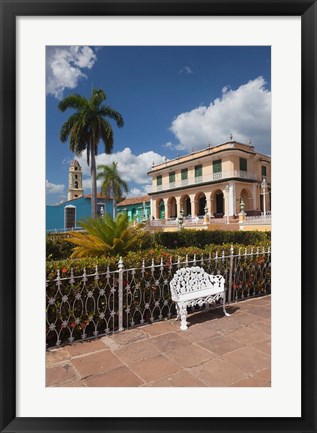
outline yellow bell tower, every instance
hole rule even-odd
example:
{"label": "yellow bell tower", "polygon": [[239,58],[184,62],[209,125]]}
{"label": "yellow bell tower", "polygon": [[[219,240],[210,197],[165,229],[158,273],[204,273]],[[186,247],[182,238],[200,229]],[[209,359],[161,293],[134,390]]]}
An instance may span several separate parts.
{"label": "yellow bell tower", "polygon": [[83,196],[82,177],[82,172],[81,167],[78,161],[74,159],[72,161],[70,165],[69,172],[69,181],[68,196],[68,200],[72,200]]}

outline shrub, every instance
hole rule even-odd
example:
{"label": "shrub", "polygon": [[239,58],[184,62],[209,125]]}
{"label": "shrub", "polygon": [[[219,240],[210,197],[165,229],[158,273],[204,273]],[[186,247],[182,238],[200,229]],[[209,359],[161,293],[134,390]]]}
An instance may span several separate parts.
{"label": "shrub", "polygon": [[154,239],[157,245],[168,248],[175,248],[191,246],[202,248],[209,244],[213,244],[220,245],[232,243],[232,244],[251,245],[257,245],[263,242],[269,242],[271,238],[271,232],[249,231],[227,231],[219,230],[215,231],[195,230],[186,230],[188,229],[175,232],[156,232],[154,235]]}
{"label": "shrub", "polygon": [[107,212],[102,218],[88,218],[79,223],[85,231],[83,232],[72,232],[69,241],[75,245],[72,255],[73,258],[91,257],[111,256],[119,254],[125,254],[129,251],[139,247],[142,236],[142,224],[135,225],[129,221],[128,216],[122,213],[117,215],[114,220]]}
{"label": "shrub", "polygon": [[69,242],[68,242],[66,238],[51,238],[47,237],[46,240],[46,258],[49,260],[58,260],[65,259],[71,255],[72,253],[73,245]]}
{"label": "shrub", "polygon": [[[230,254],[231,243],[220,245],[210,244],[203,248],[193,246],[173,249],[168,249],[160,247],[152,248],[147,250],[131,251],[123,257],[124,269],[141,268],[144,260],[145,266],[151,266],[153,258],[155,265],[158,265],[162,258],[164,266],[168,266],[171,261],[175,264],[180,256],[180,262],[184,262],[187,254],[191,261],[195,253],[198,259],[203,255],[207,257],[210,253],[213,258],[218,251],[219,258],[224,250],[225,256]],[[52,261],[47,261],[46,265],[47,273],[47,279],[56,278],[57,270],[60,270],[62,277],[68,277],[72,268],[74,275],[81,275],[85,267],[87,273],[94,273],[96,264],[100,272],[105,272],[108,266],[110,271],[117,270],[120,255],[110,257],[90,257],[75,259],[71,259]],[[248,246],[241,244],[234,244],[234,253],[238,254],[239,248],[243,256],[246,247],[249,251],[253,247],[255,252],[254,245]],[[266,250],[270,244],[269,242],[263,242],[257,246]]]}

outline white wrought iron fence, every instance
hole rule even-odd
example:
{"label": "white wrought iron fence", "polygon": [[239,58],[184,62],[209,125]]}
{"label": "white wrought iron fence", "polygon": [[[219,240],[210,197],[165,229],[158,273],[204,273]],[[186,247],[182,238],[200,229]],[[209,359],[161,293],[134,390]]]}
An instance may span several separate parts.
{"label": "white wrought iron fence", "polygon": [[264,295],[271,293],[271,257],[270,248],[266,249],[254,248],[250,250],[240,248],[235,254],[232,246],[229,255],[224,253],[198,257],[194,255],[191,259],[187,256],[182,262],[179,256],[176,262],[162,258],[159,264],[155,264],[154,259],[150,265],[146,266],[144,259],[142,266],[138,268],[125,269],[121,258],[118,264],[118,269],[110,271],[108,267],[105,272],[101,272],[96,265],[94,273],[87,274],[85,269],[82,275],[75,276],[71,269],[70,276],[62,277],[59,270],[55,278],[48,280],[46,284],[46,315],[47,331],[46,338],[47,348],[71,343],[77,340],[85,340],[176,316],[175,304],[171,299],[169,283],[178,268],[192,266],[202,266],[207,273],[223,275],[226,282],[227,302],[233,302],[251,297]]}

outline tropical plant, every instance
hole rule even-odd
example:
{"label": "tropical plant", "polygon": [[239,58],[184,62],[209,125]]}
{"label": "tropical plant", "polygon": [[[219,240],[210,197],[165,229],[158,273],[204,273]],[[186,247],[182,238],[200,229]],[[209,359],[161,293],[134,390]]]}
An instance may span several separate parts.
{"label": "tropical plant", "polygon": [[122,197],[124,192],[127,193],[128,191],[128,186],[126,182],[122,180],[118,172],[117,167],[117,163],[113,162],[110,166],[108,165],[98,165],[97,169],[100,170],[97,174],[97,179],[103,179],[101,188],[101,192],[105,197],[113,199],[113,218],[116,219],[116,213],[117,203]]}
{"label": "tropical plant", "polygon": [[135,225],[133,222],[129,222],[127,214],[119,214],[115,220],[108,214],[105,214],[103,217],[94,219],[90,218],[84,221],[80,222],[81,227],[87,232],[71,232],[71,237],[67,240],[75,245],[71,258],[92,257],[119,255],[123,255],[133,249],[137,248],[143,235],[142,224]]}
{"label": "tropical plant", "polygon": [[87,164],[90,165],[91,179],[91,214],[92,218],[96,218],[97,213],[96,192],[97,194],[96,177],[96,164],[95,157],[98,152],[98,144],[101,139],[104,144],[106,153],[111,153],[113,148],[113,131],[111,125],[105,117],[115,120],[118,127],[122,127],[124,123],[121,115],[110,107],[103,104],[106,96],[102,89],[93,89],[91,98],[89,99],[77,94],[72,94],[64,98],[58,105],[59,110],[63,112],[69,109],[75,110],[63,124],[60,131],[60,138],[61,142],[66,142],[69,138],[69,149],[79,157],[86,149],[87,155]]}

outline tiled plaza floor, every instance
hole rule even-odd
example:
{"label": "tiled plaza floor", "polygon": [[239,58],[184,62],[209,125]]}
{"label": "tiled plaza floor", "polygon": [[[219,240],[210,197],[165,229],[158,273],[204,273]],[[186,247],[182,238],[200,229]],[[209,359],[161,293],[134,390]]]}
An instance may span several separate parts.
{"label": "tiled plaza floor", "polygon": [[221,309],[194,313],[188,316],[189,328],[185,331],[181,331],[179,322],[173,319],[148,325],[108,336],[89,342],[78,343],[61,348],[51,350],[46,353],[46,385],[62,387],[193,387],[271,387],[271,296],[266,296],[232,304],[226,308],[231,316],[225,317]]}

